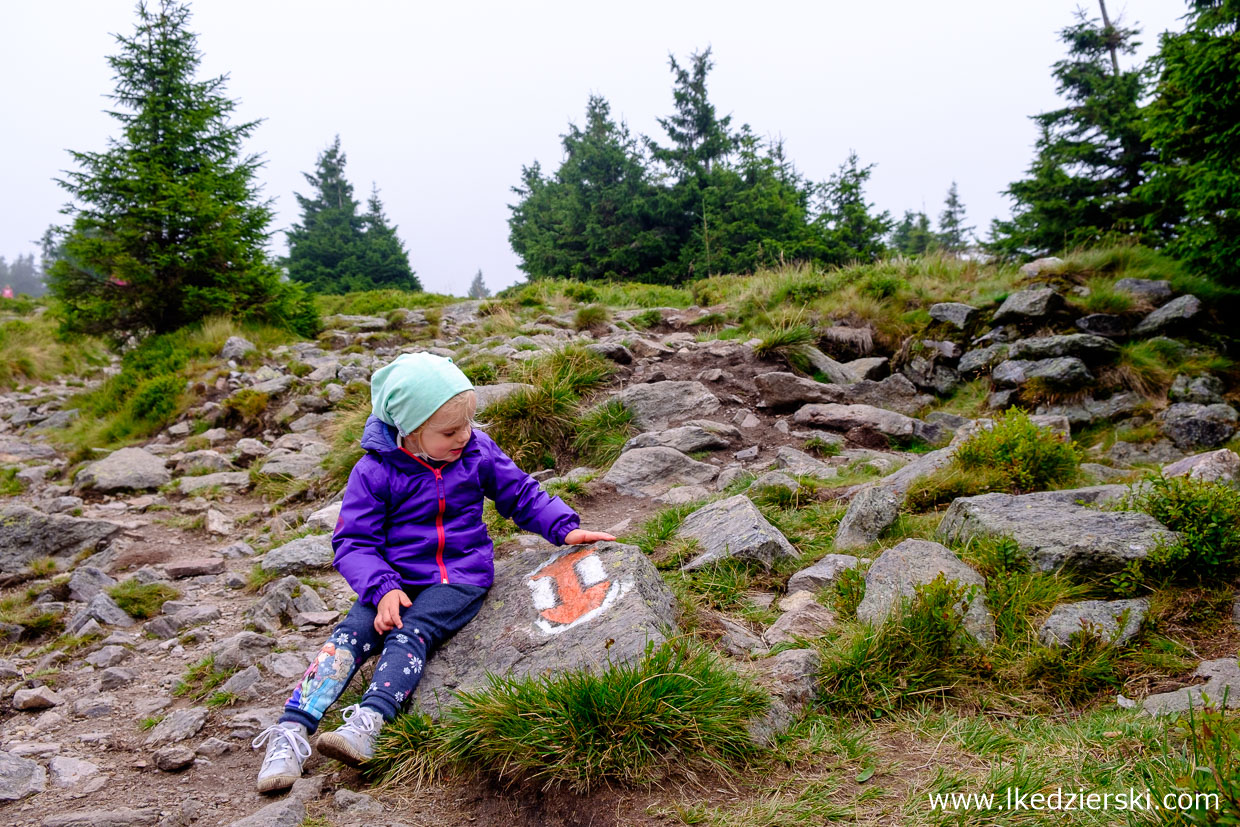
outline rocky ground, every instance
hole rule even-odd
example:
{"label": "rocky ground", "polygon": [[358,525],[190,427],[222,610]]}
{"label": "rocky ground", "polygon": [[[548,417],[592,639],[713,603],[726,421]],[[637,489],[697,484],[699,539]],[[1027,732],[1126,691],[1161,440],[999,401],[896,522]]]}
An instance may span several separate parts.
{"label": "rocky ground", "polygon": [[[1100,508],[1124,495],[1133,462],[1167,463],[1166,472],[1236,482],[1240,458],[1220,446],[1236,432],[1237,416],[1215,376],[1184,376],[1171,401],[1154,407],[1098,380],[1121,340],[1174,334],[1202,310],[1194,296],[1172,297],[1164,282],[1133,285],[1150,308],[1139,320],[1068,317],[1059,286],[1036,283],[992,309],[935,304],[928,334],[889,358],[837,361],[814,349],[808,353],[820,382],[792,371],[779,353],[758,357],[761,342],[698,338],[686,324],[712,309],[659,310],[659,323],[643,332],[624,324],[639,311],[618,311],[612,324],[579,334],[566,317],[535,321],[516,336],[479,336],[485,318],[475,301],[444,307],[433,340],[406,344],[434,322],[419,310],[385,317],[334,317],[321,339],[251,356],[252,344],[230,338],[197,406],[152,439],[75,466],[53,438],[75,415],[63,405],[79,386],[52,383],[0,397],[0,460],[14,468],[23,490],[0,505],[0,574],[40,610],[63,620],[65,636],[34,641],[20,623],[5,627],[10,642],[0,668],[0,812],[12,825],[93,825],[334,824],[668,824],[668,801],[723,801],[734,794],[712,782],[675,780],[656,790],[604,790],[590,796],[498,789],[485,780],[456,780],[413,791],[367,789],[357,774],[313,757],[303,783],[274,801],[252,791],[259,758],[248,741],[277,718],[283,700],[354,595],[329,565],[339,492],[320,489],[337,407],[371,371],[403,350],[423,348],[460,358],[526,359],[579,340],[616,363],[617,373],[600,399],[615,397],[633,412],[638,434],[609,468],[541,471],[542,479],[585,480],[572,496],[586,526],[632,537],[646,517],[670,505],[699,504],[678,529],[689,572],[733,556],[767,567],[802,554],[752,502],[753,492],[782,488],[795,496],[806,477],[826,484],[818,496],[848,504],[830,553],[749,599],[778,618],[768,626],[717,612],[697,618],[712,646],[772,691],[773,710],[752,728],[759,741],[786,727],[813,696],[819,653],[808,644],[836,623],[816,594],[871,557],[859,618],[878,622],[918,585],[943,572],[965,584],[984,581],[946,545],[974,536],[1011,535],[1038,569],[1109,570],[1149,551],[1169,532],[1148,515]],[[525,675],[633,659],[678,622],[674,597],[646,555],[622,542],[559,557],[538,538],[514,535],[498,548],[497,585],[483,614],[433,661],[417,701],[428,710],[456,689],[477,687],[487,667]],[[1039,423],[1064,432],[1118,420],[1156,427],[1146,443],[1120,441],[1092,458],[1096,486],[1067,491],[957,498],[930,539],[891,537],[911,484],[947,464],[978,422],[934,409],[936,400],[979,373],[989,378],[994,409],[1019,400],[1026,387],[1059,389],[1037,408]],[[1042,620],[1041,639],[1051,647],[1087,622],[1119,644],[1135,633],[1148,606],[1138,599],[1063,604]],[[1134,702],[1153,715],[1185,707],[1190,697],[1240,685],[1233,636],[1204,656],[1195,676],[1180,676]],[[169,597],[141,619],[124,611],[106,590],[129,580],[169,586]],[[226,401],[249,388],[274,399],[259,430],[223,426]],[[994,638],[992,613],[979,597],[966,609],[968,631],[983,642]],[[227,679],[216,686],[193,677],[207,657]],[[498,384],[482,393],[490,404],[516,387]]]}

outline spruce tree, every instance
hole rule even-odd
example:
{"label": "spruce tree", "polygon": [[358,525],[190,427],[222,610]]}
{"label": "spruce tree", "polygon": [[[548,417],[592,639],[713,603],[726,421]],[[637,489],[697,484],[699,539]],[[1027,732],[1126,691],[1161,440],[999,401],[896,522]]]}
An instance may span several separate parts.
{"label": "spruce tree", "polygon": [[856,152],[850,152],[849,157],[819,190],[819,213],[813,222],[823,238],[823,254],[818,258],[825,263],[840,264],[855,260],[870,261],[879,257],[886,249],[883,239],[891,229],[893,223],[888,212],[872,213],[873,204],[866,202],[864,187],[872,172],[873,164],[861,167]]}
{"label": "spruce tree", "polygon": [[1197,269],[1224,283],[1240,286],[1240,124],[1240,3],[1235,0],[1191,0],[1185,32],[1163,35],[1155,64],[1159,72],[1157,96],[1148,108],[1148,136],[1158,154],[1151,179],[1141,190],[1147,204],[1177,206],[1184,215],[1149,214],[1146,227],[1160,233],[1164,221],[1173,224],[1167,234],[1171,251]]}
{"label": "spruce tree", "polygon": [[467,293],[468,297],[472,299],[483,299],[491,296],[491,291],[487,286],[483,278],[483,274],[481,269],[479,269],[472,280]]}
{"label": "spruce tree", "polygon": [[893,250],[901,255],[907,256],[922,255],[934,248],[938,240],[931,227],[930,218],[923,212],[906,211],[903,217],[892,230],[890,238],[890,245]]}
{"label": "spruce tree", "polygon": [[416,292],[422,291],[422,285],[411,267],[405,246],[397,234],[397,227],[389,223],[384,212],[378,189],[372,184],[372,192],[367,202],[367,211],[363,218],[364,235],[360,262],[363,279],[355,289],[398,289]]}
{"label": "spruce tree", "polygon": [[189,30],[190,8],[173,0],[161,0],[154,9],[139,3],[134,35],[117,37],[120,53],[108,59],[115,75],[114,112],[122,130],[103,152],[70,152],[78,167],[59,182],[74,199],[64,212],[73,217],[50,273],[51,289],[62,304],[64,330],[107,335],[119,341],[136,334],[168,332],[215,314],[270,321],[311,335],[317,325],[316,312],[297,287],[283,283],[264,252],[271,212],[268,202],[260,199],[255,178],[261,158],[241,155],[242,143],[259,124],[255,121],[235,123],[230,119],[236,103],[222,94],[227,76],[197,80],[200,58],[195,35]]}
{"label": "spruce tree", "polygon": [[1091,19],[1079,8],[1076,22],[1059,33],[1068,47],[1068,57],[1054,64],[1052,75],[1067,106],[1031,117],[1041,128],[1028,178],[1012,183],[1005,192],[1015,201],[1011,220],[994,220],[988,247],[1003,256],[1033,256],[1149,231],[1150,206],[1134,194],[1145,178],[1144,167],[1155,159],[1149,142],[1144,136],[1140,104],[1147,91],[1148,81],[1144,67],[1122,70],[1118,57],[1134,53],[1138,30],[1112,24],[1102,5],[1104,20]]}
{"label": "spruce tree", "polygon": [[965,225],[965,208],[958,194],[957,183],[953,180],[945,199],[943,212],[939,215],[939,228],[937,236],[938,245],[948,252],[961,252],[968,246],[974,227]]}

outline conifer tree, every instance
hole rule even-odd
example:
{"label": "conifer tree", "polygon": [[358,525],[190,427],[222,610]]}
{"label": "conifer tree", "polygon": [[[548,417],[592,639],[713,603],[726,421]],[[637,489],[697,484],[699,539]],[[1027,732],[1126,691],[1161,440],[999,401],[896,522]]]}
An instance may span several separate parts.
{"label": "conifer tree", "polygon": [[283,283],[264,250],[271,213],[268,202],[260,199],[255,175],[262,162],[257,155],[242,156],[241,145],[259,124],[255,121],[235,123],[230,119],[236,103],[223,95],[225,76],[202,80],[196,78],[201,56],[189,27],[190,8],[174,0],[161,0],[152,8],[140,2],[134,35],[117,37],[120,53],[108,59],[115,75],[114,112],[122,130],[103,152],[71,152],[78,167],[59,182],[74,199],[66,211],[72,218],[50,273],[51,289],[63,305],[63,329],[127,339],[131,334],[163,333],[217,314],[270,321],[311,335],[318,323],[313,307],[297,287]]}
{"label": "conifer tree", "polygon": [[939,228],[937,236],[938,245],[948,252],[960,252],[968,246],[974,227],[965,225],[965,208],[958,194],[957,183],[953,180],[945,199],[943,212],[939,216]]}
{"label": "conifer tree", "polygon": [[819,259],[828,263],[839,264],[853,260],[868,261],[876,259],[886,249],[883,239],[890,230],[893,223],[888,212],[872,213],[873,204],[866,202],[864,187],[872,172],[873,164],[861,167],[856,152],[850,152],[849,157],[819,190],[820,209],[814,223],[823,235],[824,253]]}
{"label": "conifer tree", "polygon": [[905,256],[923,255],[937,244],[936,236],[931,227],[930,220],[924,212],[906,211],[902,219],[895,225],[890,238],[890,245],[895,252]]}
{"label": "conifer tree", "polygon": [[480,268],[473,278],[468,290],[468,297],[472,299],[483,299],[491,296],[491,291],[487,286],[483,278],[483,274]]}

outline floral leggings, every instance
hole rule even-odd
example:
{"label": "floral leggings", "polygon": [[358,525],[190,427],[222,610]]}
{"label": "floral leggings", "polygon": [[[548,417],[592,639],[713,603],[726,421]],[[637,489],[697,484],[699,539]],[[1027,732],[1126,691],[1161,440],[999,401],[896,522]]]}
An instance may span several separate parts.
{"label": "floral leggings", "polygon": [[478,586],[437,584],[418,588],[404,588],[413,605],[402,609],[402,626],[380,635],[375,629],[376,607],[356,602],[325,643],[286,703],[281,721],[303,724],[310,733],[315,731],[322,716],[343,692],[359,667],[374,654],[379,654],[379,663],[360,703],[379,712],[389,721],[393,720],[420,680],[426,659],[454,633],[466,625],[478,613],[487,590]]}

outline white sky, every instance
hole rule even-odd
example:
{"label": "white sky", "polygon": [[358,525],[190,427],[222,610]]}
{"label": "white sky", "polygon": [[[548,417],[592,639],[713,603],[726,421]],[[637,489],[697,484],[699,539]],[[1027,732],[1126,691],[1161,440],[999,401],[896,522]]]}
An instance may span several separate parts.
{"label": "white sky", "polygon": [[[374,180],[426,289],[463,295],[478,267],[493,290],[522,279],[507,240],[508,207],[523,164],[537,160],[553,171],[561,158],[559,137],[570,120],[581,122],[589,94],[602,94],[634,132],[664,139],[655,119],[672,111],[669,51],[681,57],[710,45],[716,64],[709,90],[718,110],[764,135],[783,135],[788,155],[806,176],[822,181],[855,149],[864,163],[877,163],[867,194],[883,210],[923,209],[935,220],[953,178],[979,232],[1010,209],[1000,192],[1028,168],[1036,135],[1028,115],[1058,106],[1048,67],[1065,53],[1056,31],[1072,22],[1073,1],[896,0],[862,3],[833,0],[568,2],[399,2],[395,0],[197,0],[192,23],[204,55],[202,76],[230,73],[226,94],[240,101],[239,118],[263,118],[247,149],[265,155],[264,193],[275,199],[277,232],[298,219],[293,191],[308,192],[302,175],[338,132],[348,159],[347,174],[363,202]],[[67,198],[52,180],[71,163],[65,149],[100,150],[118,128],[103,112],[113,85],[106,57],[117,52],[111,33],[132,34],[135,5],[128,0],[5,0],[0,7],[0,115],[5,123],[0,170],[0,255],[27,254]],[[1154,51],[1160,30],[1179,30],[1186,4],[1177,0],[1112,0],[1107,10],[1142,29],[1142,57]],[[274,233],[272,250],[285,253],[284,235]]]}

